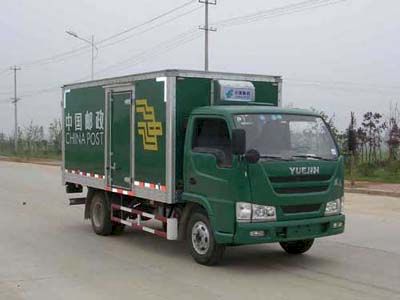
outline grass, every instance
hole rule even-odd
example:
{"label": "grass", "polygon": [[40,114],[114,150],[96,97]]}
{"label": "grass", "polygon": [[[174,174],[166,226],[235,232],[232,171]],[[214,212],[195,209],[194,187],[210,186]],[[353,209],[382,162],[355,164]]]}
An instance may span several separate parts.
{"label": "grass", "polygon": [[[400,161],[384,161],[386,162],[368,163],[363,163],[356,166],[354,172],[354,179],[358,181],[366,181],[386,183],[400,183]],[[350,171],[347,167],[345,175],[346,179],[350,179]]]}
{"label": "grass", "polygon": [[7,151],[0,151],[0,156],[5,156],[5,157],[21,159],[26,160],[42,159],[43,160],[61,160],[61,153],[53,152],[54,151],[44,152],[37,152],[33,153],[27,152],[20,152],[16,153]]}

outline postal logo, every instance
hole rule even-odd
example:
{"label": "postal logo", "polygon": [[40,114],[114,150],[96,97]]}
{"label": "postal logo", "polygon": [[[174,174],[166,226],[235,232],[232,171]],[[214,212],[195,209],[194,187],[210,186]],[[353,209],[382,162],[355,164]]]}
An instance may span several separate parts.
{"label": "postal logo", "polygon": [[136,113],[142,114],[143,121],[138,121],[137,125],[138,129],[138,134],[142,137],[144,150],[153,151],[158,151],[158,137],[162,135],[162,126],[161,122],[157,122],[155,116],[154,107],[147,104],[147,99],[137,99],[136,102]]}

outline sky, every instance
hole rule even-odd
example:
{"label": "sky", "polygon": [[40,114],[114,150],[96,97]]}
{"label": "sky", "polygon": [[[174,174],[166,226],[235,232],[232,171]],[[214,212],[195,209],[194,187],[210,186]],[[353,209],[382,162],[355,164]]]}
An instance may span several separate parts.
{"label": "sky", "polygon": [[[210,33],[210,71],[219,71],[279,75],[283,77],[283,105],[302,108],[314,108],[335,116],[337,126],[342,130],[348,125],[351,110],[355,112],[360,124],[362,113],[369,111],[377,111],[387,115],[391,103],[400,102],[400,0],[315,0],[314,3],[333,2],[328,5],[297,12],[288,9],[273,11],[269,10],[301,2],[301,0],[218,0],[217,6],[210,6],[210,23],[215,25],[218,31]],[[12,133],[14,124],[14,109],[10,99],[13,95],[13,74],[9,69],[13,64],[22,67],[18,73],[18,118],[21,126],[27,126],[30,122],[47,127],[52,120],[60,117],[61,85],[68,83],[90,79],[91,47],[78,51],[85,43],[66,34],[65,30],[71,30],[88,40],[93,34],[99,50],[95,61],[95,79],[172,68],[200,70],[204,68],[204,45],[203,32],[197,28],[204,23],[204,10],[201,4],[194,1],[172,14],[103,43],[98,42],[115,34],[143,23],[178,6],[185,4],[189,0],[155,0],[151,1],[127,0],[110,1],[102,0],[71,0],[65,1],[43,0],[0,0],[0,132]],[[220,21],[263,11],[267,11],[263,18],[228,26]],[[69,51],[74,51],[68,56],[56,56]]]}

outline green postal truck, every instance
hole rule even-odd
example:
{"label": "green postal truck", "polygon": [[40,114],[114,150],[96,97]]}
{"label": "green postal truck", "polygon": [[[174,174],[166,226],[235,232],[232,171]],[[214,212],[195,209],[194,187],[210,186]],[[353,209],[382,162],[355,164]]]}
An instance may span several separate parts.
{"label": "green postal truck", "polygon": [[315,238],[338,234],[344,231],[345,217],[342,213],[344,182],[343,159],[327,125],[319,115],[306,110],[281,108],[281,77],[256,75],[174,70],[156,72],[64,85],[63,90],[63,155],[62,178],[72,205],[85,204],[85,218],[90,219],[96,235],[120,234],[126,225],[170,240],[186,240],[192,256],[199,264],[214,265],[221,259],[226,246],[278,242],[286,252],[293,254],[303,253],[310,249]]}

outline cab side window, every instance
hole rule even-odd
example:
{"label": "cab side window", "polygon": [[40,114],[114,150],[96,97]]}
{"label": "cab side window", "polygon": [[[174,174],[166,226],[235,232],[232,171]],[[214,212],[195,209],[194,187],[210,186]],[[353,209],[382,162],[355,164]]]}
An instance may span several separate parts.
{"label": "cab side window", "polygon": [[217,159],[217,164],[221,167],[232,167],[232,157],[231,142],[228,127],[225,120],[217,118],[199,118],[195,120],[194,127],[194,131],[192,141],[192,151],[194,152],[207,153],[215,155]]}

